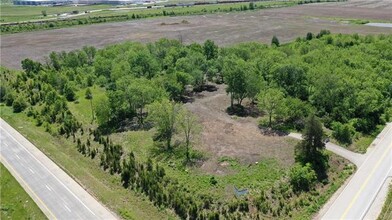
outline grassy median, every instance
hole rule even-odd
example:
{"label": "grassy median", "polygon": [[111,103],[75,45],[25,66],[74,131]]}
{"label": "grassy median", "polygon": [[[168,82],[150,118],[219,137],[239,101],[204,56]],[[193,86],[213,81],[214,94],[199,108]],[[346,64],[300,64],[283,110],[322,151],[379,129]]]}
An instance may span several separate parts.
{"label": "grassy median", "polygon": [[[0,106],[1,117],[17,130],[58,165],[88,191],[95,198],[113,211],[123,219],[147,219],[151,220],[156,219],[175,219],[172,214],[167,211],[160,211],[150,203],[146,197],[125,189],[119,184],[119,176],[114,176],[97,168],[99,165],[99,160],[92,160],[81,155],[76,149],[76,145],[69,140],[62,137],[53,137],[41,127],[36,127],[32,119],[28,117],[23,113],[14,114],[11,107]],[[24,219],[22,218],[11,218],[14,219]]]}
{"label": "grassy median", "polygon": [[0,208],[1,212],[0,215],[0,219],[47,219],[43,213],[30,197],[19,184],[16,180],[4,166],[4,165],[0,163]]}

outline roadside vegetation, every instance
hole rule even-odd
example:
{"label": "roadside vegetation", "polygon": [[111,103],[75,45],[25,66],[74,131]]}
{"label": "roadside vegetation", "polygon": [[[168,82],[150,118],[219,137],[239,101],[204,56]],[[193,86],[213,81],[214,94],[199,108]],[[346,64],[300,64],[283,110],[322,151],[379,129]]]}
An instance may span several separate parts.
{"label": "roadside vegetation", "polygon": [[392,218],[392,185],[390,185],[389,188],[389,190],[387,198],[384,204],[384,206],[381,213],[380,214],[378,218],[378,220],[387,220]]}
{"label": "roadside vegetation", "polygon": [[[305,1],[264,1],[245,3],[235,3],[217,4],[197,5],[173,6],[154,8],[148,8],[140,9],[129,7],[128,9],[112,10],[117,8],[109,5],[103,5],[81,6],[75,7],[69,6],[53,7],[33,6],[35,7],[21,6],[15,6],[5,5],[1,7],[1,22],[0,26],[1,34],[24,32],[38,30],[61,28],[79,25],[85,25],[101,23],[134,20],[156,17],[171,16],[200,15],[206,14],[223,13],[263,9],[269,8],[284,7],[317,2],[337,1],[335,0],[307,0]],[[63,18],[57,16],[66,13],[75,17]]]}
{"label": "roadside vegetation", "polygon": [[[56,151],[62,151],[74,163],[84,165],[68,169],[74,169],[86,166],[98,178],[93,180],[104,183],[111,181],[109,186],[119,190],[113,193],[131,194],[147,200],[144,204],[149,207],[153,205],[161,211],[154,215],[175,213],[180,219],[257,218],[291,218],[310,219],[355,169],[344,160],[325,151],[323,126],[332,130],[332,136],[338,141],[349,145],[359,135],[368,135],[376,131],[377,127],[390,120],[392,89],[391,62],[391,36],[332,35],[326,29],[317,34],[310,33],[292,43],[281,45],[275,36],[271,46],[255,43],[244,43],[229,47],[219,47],[212,41],[208,40],[203,44],[182,45],[180,41],[163,39],[146,45],[132,42],[110,46],[100,50],[88,46],[73,52],[51,53],[45,64],[26,59],[22,61],[23,72],[16,72],[2,68],[1,100],[4,104],[2,111],[8,113],[3,117],[12,124],[33,123],[39,128],[31,130],[47,131],[46,137],[63,142],[68,147],[61,149],[52,145],[50,155],[57,157]],[[291,130],[303,132],[305,139],[300,142],[291,141],[292,163],[283,164],[281,159],[268,154],[254,160],[244,161],[240,159],[247,154],[230,156],[203,151],[206,144],[198,141],[207,125],[199,119],[204,116],[190,107],[191,102],[201,99],[203,93],[215,91],[218,84],[224,84],[229,101],[227,106],[221,106],[226,121],[258,118],[252,125],[259,129],[256,135],[266,137],[275,136],[285,143],[284,135]],[[127,209],[117,207],[119,203],[105,197],[102,201],[124,218],[137,218],[138,208],[129,217]],[[205,171],[210,158],[218,158],[219,169]],[[211,132],[230,132],[231,121],[226,129]],[[95,187],[91,188],[99,196],[101,192]],[[239,141],[238,148],[248,143]]]}
{"label": "roadside vegetation", "polygon": [[30,219],[35,220],[47,219],[43,213],[35,203],[5,167],[4,165],[0,163],[0,197],[0,219]]}

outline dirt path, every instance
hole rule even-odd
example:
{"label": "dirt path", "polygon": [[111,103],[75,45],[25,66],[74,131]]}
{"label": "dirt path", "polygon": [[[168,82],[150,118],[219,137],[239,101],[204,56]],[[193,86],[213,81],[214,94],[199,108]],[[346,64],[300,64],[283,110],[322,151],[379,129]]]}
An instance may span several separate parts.
{"label": "dirt path", "polygon": [[226,94],[224,85],[218,85],[218,90],[214,92],[202,92],[196,100],[192,103],[186,103],[188,109],[198,115],[200,121],[203,127],[201,138],[201,143],[195,148],[208,153],[208,160],[203,164],[202,169],[207,172],[220,174],[225,172],[223,167],[219,164],[218,159],[224,156],[238,159],[242,164],[250,164],[268,158],[275,158],[281,165],[288,166],[294,164],[294,147],[295,143],[289,137],[269,136],[262,135],[257,125],[258,118],[246,117],[231,117],[226,113],[226,109],[230,104],[230,99]]}
{"label": "dirt path", "polygon": [[[360,167],[364,161],[367,155],[356,153],[346,149],[347,148],[342,147],[330,142],[329,142],[327,143],[326,144],[326,149],[333,152],[338,155],[341,156],[346,159],[353,163],[358,167]],[[292,137],[296,139],[302,140],[302,135],[298,133],[290,133],[288,136]]]}

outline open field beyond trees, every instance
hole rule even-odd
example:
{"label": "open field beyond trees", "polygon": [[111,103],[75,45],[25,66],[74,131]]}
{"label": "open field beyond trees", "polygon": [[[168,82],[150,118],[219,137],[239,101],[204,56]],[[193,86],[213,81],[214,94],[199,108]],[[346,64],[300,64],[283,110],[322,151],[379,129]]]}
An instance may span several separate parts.
{"label": "open field beyond trees", "polygon": [[31,198],[24,190],[16,180],[4,166],[4,165],[0,163],[0,200],[0,219],[23,219],[40,220],[47,218]]}
{"label": "open field beyond trees", "polygon": [[[22,33],[2,36],[1,51],[1,64],[8,67],[20,68],[20,61],[25,58],[30,58],[42,61],[52,51],[68,51],[80,48],[86,45],[94,46],[100,48],[104,46],[129,40],[143,42],[153,42],[163,37],[178,39],[187,44],[194,42],[202,43],[207,39],[213,40],[219,45],[227,45],[241,42],[254,41],[270,43],[272,36],[276,35],[282,43],[293,40],[298,36],[303,36],[308,32],[318,33],[323,28],[335,33],[350,33],[369,34],[392,33],[391,28],[374,27],[356,24],[357,20],[360,24],[363,20],[374,21],[392,22],[392,16],[390,12],[391,3],[387,1],[381,1],[385,4],[369,4],[364,7],[355,5],[355,1],[350,1],[346,3],[333,3],[305,5],[283,8],[233,13],[221,13],[210,15],[193,16],[165,17],[142,20],[74,27],[47,31],[40,31],[28,33]],[[339,4],[344,4],[348,7],[344,7]]]}

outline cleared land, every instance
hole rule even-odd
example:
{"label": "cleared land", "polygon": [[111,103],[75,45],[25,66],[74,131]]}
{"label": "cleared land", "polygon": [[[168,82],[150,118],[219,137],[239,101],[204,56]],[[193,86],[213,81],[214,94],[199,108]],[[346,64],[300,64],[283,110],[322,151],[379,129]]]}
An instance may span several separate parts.
{"label": "cleared land", "polygon": [[351,22],[342,22],[342,20],[362,20],[392,22],[392,14],[390,9],[392,2],[378,1],[387,3],[387,6],[380,7],[374,3],[374,8],[356,7],[354,3],[348,2],[353,5],[349,7],[343,7],[338,3],[327,3],[296,6],[287,8],[271,9],[248,12],[194,16],[168,17],[135,21],[101,24],[53,30],[14,34],[1,37],[1,65],[13,68],[20,68],[20,61],[27,57],[41,60],[52,51],[73,50],[88,45],[95,46],[100,48],[106,45],[122,42],[128,40],[132,41],[151,42],[164,37],[177,39],[181,38],[184,43],[203,42],[207,39],[214,40],[219,46],[248,41],[261,41],[269,44],[273,35],[277,36],[281,42],[287,42],[300,36],[304,36],[307,32],[319,33],[320,29],[327,29],[335,33],[386,34],[392,34],[392,28],[374,27],[355,24]]}
{"label": "cleared land", "polygon": [[197,148],[203,152],[208,152],[209,159],[202,164],[201,169],[209,173],[220,174],[225,172],[225,163],[220,163],[218,158],[227,157],[234,158],[243,164],[253,164],[264,159],[273,158],[285,167],[291,166],[294,162],[294,146],[297,141],[289,137],[271,136],[263,135],[257,125],[258,118],[248,117],[231,117],[226,113],[226,109],[230,104],[230,99],[226,94],[224,85],[219,85],[217,91],[213,92],[202,92],[199,96],[193,103],[186,104],[187,108],[193,112],[198,116],[200,121],[203,126],[203,131],[201,135],[201,142]]}
{"label": "cleared land", "polygon": [[46,219],[45,215],[42,212],[30,197],[23,189],[16,180],[4,166],[4,165],[0,163],[0,190],[1,194],[0,201],[1,201],[0,206],[0,219]]}

